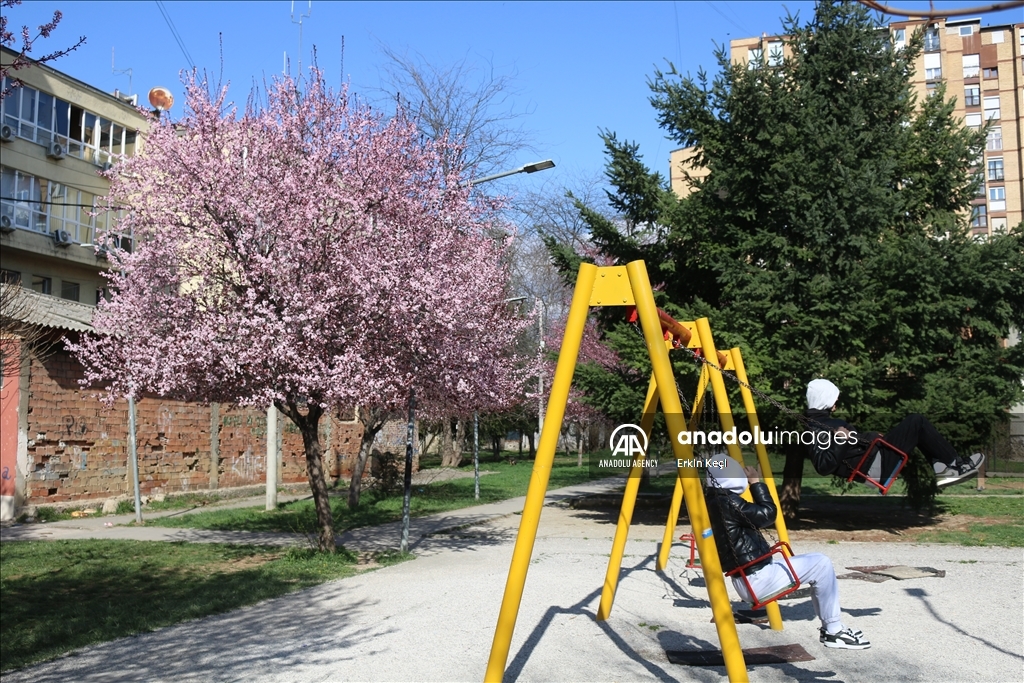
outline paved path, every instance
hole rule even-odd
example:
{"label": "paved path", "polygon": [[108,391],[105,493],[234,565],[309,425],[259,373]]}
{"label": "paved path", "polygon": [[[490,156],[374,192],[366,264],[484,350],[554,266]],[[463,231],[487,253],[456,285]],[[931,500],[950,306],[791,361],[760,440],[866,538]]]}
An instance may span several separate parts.
{"label": "paved path", "polygon": [[[4,683],[83,681],[478,681],[483,677],[519,520],[522,499],[419,519],[415,560],[309,589],[236,611],[80,650],[72,656],[4,675]],[[1024,681],[1024,553],[1021,549],[845,542],[837,544],[802,543],[797,552],[825,551],[839,568],[882,563],[943,568],[947,576],[878,583],[845,580],[840,583],[845,622],[864,631],[874,644],[869,651],[826,650],[817,641],[817,624],[808,598],[783,603],[784,632],[750,624],[737,627],[744,648],[799,644],[816,659],[807,662],[751,667],[754,681],[936,681]],[[614,514],[566,507],[565,499],[609,485],[599,483],[555,491],[544,510],[506,671],[506,681],[686,680],[721,681],[725,670],[671,665],[665,650],[716,648],[718,643],[701,573],[683,568],[681,548],[663,574],[652,569],[662,521],[637,522],[631,532],[615,606],[608,622],[594,620],[614,528]],[[349,542],[369,548],[392,537],[394,529],[355,531]]]}

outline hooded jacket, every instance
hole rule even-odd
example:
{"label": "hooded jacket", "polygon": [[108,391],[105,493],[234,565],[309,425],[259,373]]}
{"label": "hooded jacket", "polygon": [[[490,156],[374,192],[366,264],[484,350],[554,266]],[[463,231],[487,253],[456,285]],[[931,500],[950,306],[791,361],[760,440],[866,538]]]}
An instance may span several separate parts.
{"label": "hooded jacket", "polygon": [[[833,475],[843,478],[848,478],[865,453],[872,440],[879,435],[872,432],[861,432],[854,426],[841,419],[832,417],[830,409],[817,410],[811,409],[805,414],[810,421],[810,429],[814,434],[814,442],[807,446],[807,453],[816,471],[822,476]],[[835,433],[840,427],[844,427],[854,433],[856,441],[852,443],[850,438],[844,439],[845,443],[839,443],[835,437]]]}
{"label": "hooded jacket", "polygon": [[[738,494],[710,483],[706,488],[705,495],[711,525],[723,570],[727,572],[770,553],[770,546],[758,530],[771,526],[776,519],[777,509],[765,484],[759,482],[749,486],[754,503],[743,500]],[[744,570],[749,574],[770,563],[771,557]]]}

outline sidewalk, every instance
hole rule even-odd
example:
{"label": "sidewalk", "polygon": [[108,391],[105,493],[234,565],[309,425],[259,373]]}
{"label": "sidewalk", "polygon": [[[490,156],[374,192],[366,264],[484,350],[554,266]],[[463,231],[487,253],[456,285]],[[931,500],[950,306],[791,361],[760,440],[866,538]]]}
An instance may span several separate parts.
{"label": "sidewalk", "polygon": [[[146,526],[124,526],[132,523],[136,517],[132,514],[80,518],[47,523],[17,524],[0,529],[0,542],[34,540],[104,539],[207,543],[230,543],[279,546],[306,546],[309,541],[304,534],[262,532],[224,531]],[[479,505],[442,513],[412,518],[410,522],[410,549],[416,553],[430,550],[429,538],[522,512],[525,501],[524,496],[499,502]],[[378,526],[353,529],[337,536],[337,544],[353,551],[377,551],[399,548],[402,523],[397,521]],[[545,504],[556,503],[585,495],[613,492],[622,486],[622,478],[609,478],[547,492]],[[259,496],[189,509],[144,513],[144,519],[160,518],[213,509],[248,507],[262,505],[266,498]],[[298,495],[280,495],[279,501],[286,502],[309,497]]]}

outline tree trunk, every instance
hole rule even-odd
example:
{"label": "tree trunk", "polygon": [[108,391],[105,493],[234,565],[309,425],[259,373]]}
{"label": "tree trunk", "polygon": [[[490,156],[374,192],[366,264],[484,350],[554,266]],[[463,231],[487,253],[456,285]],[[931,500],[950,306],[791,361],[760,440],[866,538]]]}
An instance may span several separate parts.
{"label": "tree trunk", "polygon": [[319,436],[319,422],[324,410],[317,405],[310,404],[305,415],[301,413],[296,402],[275,405],[296,424],[302,436],[307,466],[307,474],[313,497],[317,520],[318,534],[318,548],[319,552],[332,553],[336,551],[336,545],[333,524],[333,515],[331,509],[323,464],[322,451]]}
{"label": "tree trunk", "polygon": [[461,463],[469,430],[467,420],[458,420],[456,424],[456,432],[452,457],[453,462],[452,467],[458,467]]}
{"label": "tree trunk", "polygon": [[363,430],[359,453],[354,464],[349,488],[348,505],[350,509],[356,509],[359,504],[363,474],[372,449],[373,442],[384,424],[387,414],[379,409],[360,408],[358,411]]}
{"label": "tree trunk", "polygon": [[583,427],[581,423],[577,428],[576,438],[577,444],[577,449],[578,461],[577,466],[582,468],[583,460]]}
{"label": "tree trunk", "polygon": [[454,436],[452,430],[452,421],[445,418],[442,430],[442,444],[443,450],[441,465],[444,467],[458,467],[461,463],[462,457],[462,453],[465,443],[467,430],[465,421],[461,420],[456,421]]}
{"label": "tree trunk", "polygon": [[803,467],[805,452],[803,446],[796,444],[787,444],[785,451],[786,459],[783,474],[783,482],[779,494],[780,503],[784,517],[788,520],[795,519],[799,507],[801,495]]}
{"label": "tree trunk", "polygon": [[495,461],[500,460],[501,444],[501,436],[492,436],[492,443],[493,457]]}
{"label": "tree trunk", "polygon": [[452,453],[452,440],[451,421],[447,418],[442,418],[442,422],[441,429],[439,447],[442,468],[451,466]]}
{"label": "tree trunk", "polygon": [[535,460],[536,454],[535,455],[534,437],[533,433],[527,433],[529,452],[529,457],[531,460]]}

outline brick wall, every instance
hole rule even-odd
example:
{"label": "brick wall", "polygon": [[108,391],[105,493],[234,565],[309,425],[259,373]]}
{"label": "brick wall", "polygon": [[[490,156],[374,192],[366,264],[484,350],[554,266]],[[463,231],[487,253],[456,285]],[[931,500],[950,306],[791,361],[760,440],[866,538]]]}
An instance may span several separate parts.
{"label": "brick wall", "polygon": [[[127,401],[118,401],[110,409],[77,385],[84,372],[78,362],[59,345],[42,360],[31,359],[28,384],[26,497],[31,505],[105,498],[130,493]],[[143,495],[222,488],[265,483],[267,453],[265,410],[180,402],[146,395],[136,403],[140,487]],[[321,419],[321,442],[324,449],[326,471],[333,477],[348,476],[360,442],[361,426],[332,414]],[[307,475],[301,436],[292,422],[280,415],[281,483],[305,483]]]}

